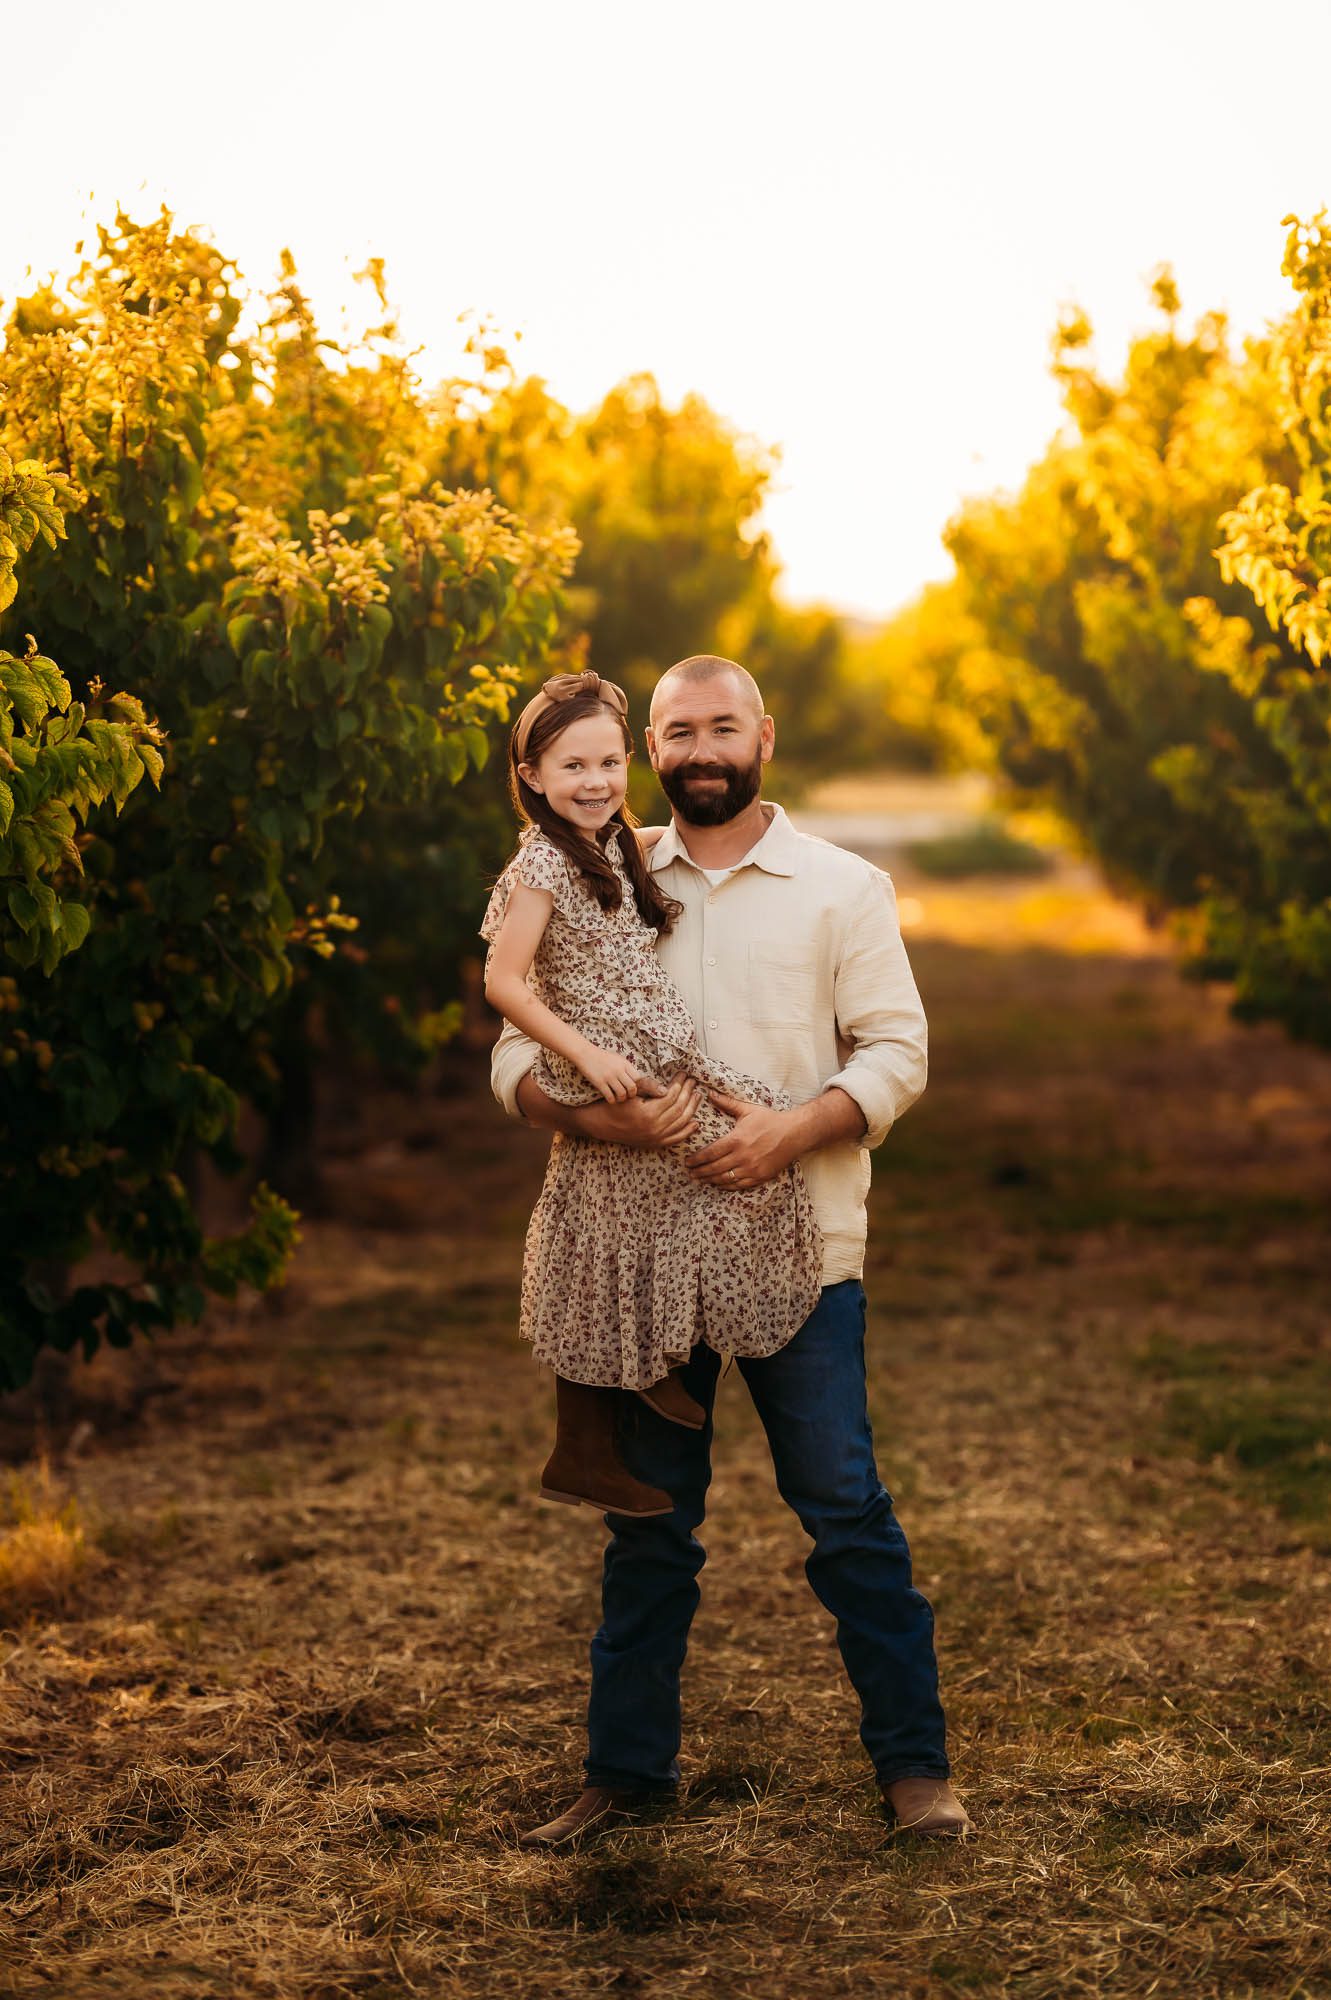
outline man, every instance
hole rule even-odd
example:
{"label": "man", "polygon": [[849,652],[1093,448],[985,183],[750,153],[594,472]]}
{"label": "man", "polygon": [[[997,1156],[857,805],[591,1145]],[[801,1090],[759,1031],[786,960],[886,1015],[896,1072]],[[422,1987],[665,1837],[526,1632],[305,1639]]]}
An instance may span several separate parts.
{"label": "man", "polygon": [[[737,663],[706,654],[679,662],[662,677],[653,699],[647,749],[674,816],[652,851],[651,866],[683,913],[661,945],[661,960],[686,997],[703,1049],[789,1093],[795,1108],[782,1110],[716,1097],[735,1122],[725,1137],[692,1154],[690,1172],[722,1188],[754,1187],[801,1159],[825,1238],[824,1287],[813,1314],[776,1355],[737,1363],[768,1435],[779,1489],[814,1542],[806,1573],[835,1620],[843,1662],[862,1703],[861,1735],[892,1819],[922,1834],[966,1835],[971,1825],[950,1785],[929,1603],[912,1587],[909,1549],[876,1469],[865,1401],[863,1268],[869,1152],[925,1087],[926,1023],[900,935],[890,879],[858,857],[796,832],[780,807],[761,799],[762,772],[774,752],[774,729],[752,677]],[[684,1386],[709,1412],[704,1431],[688,1431],[645,1410],[623,1449],[632,1473],[676,1498],[672,1514],[643,1520],[609,1515],[601,1626],[593,1640],[585,1787],[569,1812],[523,1836],[525,1846],[555,1847],[669,1797],[679,1781],[680,1674],[706,1553],[694,1534],[704,1515],[719,1356],[700,1343],[683,1372]],[[503,1105],[536,1125],[599,1141],[661,1148],[691,1137],[700,1087],[681,1076],[660,1095],[571,1109],[547,1098],[530,1074],[535,1046],[509,1027],[496,1047],[492,1084]]]}

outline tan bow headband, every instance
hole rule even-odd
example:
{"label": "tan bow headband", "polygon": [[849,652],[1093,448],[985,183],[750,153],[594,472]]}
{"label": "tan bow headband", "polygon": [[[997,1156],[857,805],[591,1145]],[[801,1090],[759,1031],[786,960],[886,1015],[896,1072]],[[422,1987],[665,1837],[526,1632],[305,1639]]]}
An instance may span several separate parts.
{"label": "tan bow headband", "polygon": [[596,696],[626,720],[628,713],[627,698],[621,688],[589,669],[581,673],[556,675],[548,679],[520,713],[515,726],[514,745],[516,762],[526,762],[527,743],[536,720],[548,709],[581,696]]}

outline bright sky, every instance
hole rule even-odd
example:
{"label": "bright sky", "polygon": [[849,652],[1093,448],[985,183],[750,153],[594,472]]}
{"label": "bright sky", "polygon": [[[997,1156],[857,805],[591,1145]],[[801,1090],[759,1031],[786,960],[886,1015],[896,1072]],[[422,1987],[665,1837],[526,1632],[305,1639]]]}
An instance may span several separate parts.
{"label": "bright sky", "polygon": [[1015,483],[1060,420],[1046,364],[1057,309],[1073,298],[1089,309],[1107,365],[1149,316],[1144,285],[1155,263],[1173,261],[1188,316],[1217,307],[1250,331],[1286,309],[1280,218],[1331,202],[1331,141],[1302,80],[1322,71],[1328,0],[1282,0],[1277,51],[1247,0],[1004,0],[477,0],[237,1],[208,9],[181,0],[66,0],[13,12],[4,29],[7,202],[0,252],[0,298],[11,299],[36,274],[67,269],[89,221],[169,205],[183,224],[204,225],[253,283],[267,283],[288,244],[322,315],[334,321],[368,255],[382,254],[407,336],[426,347],[426,375],[447,373],[456,354],[458,313],[477,308],[523,336],[518,357],[576,409],[589,405],[626,373],[652,370],[672,399],[694,388],[740,428],[783,448],[780,489],[767,511],[791,598],[879,614],[949,567],[938,535],[962,494]]}

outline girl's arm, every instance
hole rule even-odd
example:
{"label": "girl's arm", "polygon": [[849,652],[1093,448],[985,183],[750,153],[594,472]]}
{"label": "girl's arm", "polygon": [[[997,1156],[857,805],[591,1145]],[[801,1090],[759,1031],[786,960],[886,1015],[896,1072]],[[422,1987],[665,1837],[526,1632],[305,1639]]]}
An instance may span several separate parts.
{"label": "girl's arm", "polygon": [[543,1004],[527,984],[527,976],[553,910],[553,895],[517,881],[512,887],[500,929],[491,948],[485,974],[485,998],[517,1027],[547,1049],[570,1060],[608,1103],[620,1102],[635,1095],[639,1073],[627,1059],[600,1049]]}

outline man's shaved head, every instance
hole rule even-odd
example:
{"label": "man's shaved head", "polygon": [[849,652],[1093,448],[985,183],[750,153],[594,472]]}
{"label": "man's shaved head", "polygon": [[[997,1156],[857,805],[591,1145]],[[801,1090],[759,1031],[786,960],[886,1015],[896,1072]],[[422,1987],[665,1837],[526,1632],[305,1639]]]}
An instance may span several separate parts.
{"label": "man's shaved head", "polygon": [[733,676],[738,689],[741,708],[750,713],[754,721],[761,722],[765,711],[761,692],[756,682],[744,667],[735,661],[717,655],[695,655],[675,663],[662,676],[654,692],[651,707],[651,719],[654,724],[662,696],[678,683],[695,684],[725,675]]}

